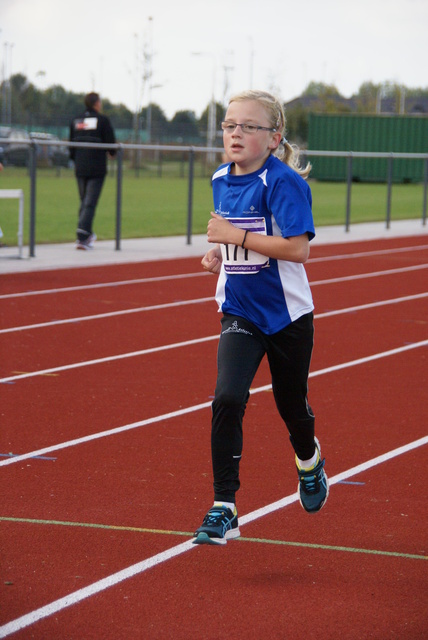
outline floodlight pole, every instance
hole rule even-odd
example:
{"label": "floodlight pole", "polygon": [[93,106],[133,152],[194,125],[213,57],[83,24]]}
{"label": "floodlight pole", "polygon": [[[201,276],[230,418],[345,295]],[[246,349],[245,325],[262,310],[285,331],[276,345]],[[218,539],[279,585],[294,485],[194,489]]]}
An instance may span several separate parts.
{"label": "floodlight pole", "polygon": [[[207,147],[212,149],[215,145],[216,131],[216,104],[215,97],[216,75],[216,55],[210,52],[193,52],[192,56],[210,56],[213,60],[213,70],[212,85],[211,98],[208,109],[207,136]],[[214,162],[215,156],[214,152],[208,152],[207,157],[208,162],[210,163]]]}
{"label": "floodlight pole", "polygon": [[148,102],[146,122],[147,136],[147,142],[150,143],[151,141],[152,115],[151,95],[152,85],[152,79],[153,71],[152,67],[153,57],[153,17],[149,17],[148,20],[149,25],[148,46],[148,53],[145,54],[146,64],[147,62],[147,69],[145,74],[144,79],[148,81]]}

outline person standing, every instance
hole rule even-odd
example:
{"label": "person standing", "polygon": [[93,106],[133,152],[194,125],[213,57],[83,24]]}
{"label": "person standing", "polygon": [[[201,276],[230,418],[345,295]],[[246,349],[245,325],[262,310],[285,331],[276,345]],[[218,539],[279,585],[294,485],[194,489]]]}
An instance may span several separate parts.
{"label": "person standing", "polygon": [[248,91],[231,98],[222,127],[224,146],[228,161],[219,167],[212,177],[214,208],[207,229],[207,240],[214,245],[202,259],[202,265],[208,271],[218,274],[216,298],[222,317],[217,359],[217,382],[212,407],[211,438],[214,502],[193,537],[194,544],[222,545],[240,535],[235,496],[240,486],[239,470],[243,447],[243,420],[252,382],[263,357],[267,356],[271,374],[273,394],[278,412],[286,426],[294,452],[298,478],[298,494],[303,508],[309,513],[317,513],[327,501],[328,483],[319,442],[315,435],[315,418],[307,399],[309,370],[313,344],[313,300],[303,264],[309,257],[309,242],[315,235],[311,204],[311,191],[306,179],[311,166],[301,167],[295,149],[285,138],[285,116],[281,103],[268,92]]}
{"label": "person standing", "polygon": [[[100,196],[107,171],[107,153],[112,157],[117,153],[114,149],[82,147],[70,147],[70,157],[74,162],[80,201],[76,246],[77,249],[86,250],[92,249],[97,236],[93,231],[93,223],[97,204]],[[86,111],[71,121],[69,138],[71,142],[92,143],[116,143],[115,133],[108,117],[101,114],[101,100],[98,93],[92,92],[86,95],[84,101]]]}

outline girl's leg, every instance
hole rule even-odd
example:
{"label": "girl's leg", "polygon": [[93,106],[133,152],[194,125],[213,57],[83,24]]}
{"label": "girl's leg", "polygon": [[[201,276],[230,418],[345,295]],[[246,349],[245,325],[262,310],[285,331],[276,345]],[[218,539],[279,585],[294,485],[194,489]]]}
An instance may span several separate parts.
{"label": "girl's leg", "polygon": [[278,410],[288,429],[292,445],[297,456],[302,460],[310,459],[315,454],[314,431],[315,418],[307,400],[309,370],[313,346],[313,314],[311,313],[300,318],[275,335],[266,338],[268,344],[267,351],[272,378],[273,393]]}
{"label": "girl's leg", "polygon": [[218,350],[218,374],[214,400],[212,406],[212,428],[211,441],[214,484],[214,497],[216,501],[235,502],[235,494],[239,487],[239,467],[243,442],[242,423],[249,394],[250,387],[265,351],[259,332],[252,324],[240,317],[225,315],[222,320],[222,330]]}

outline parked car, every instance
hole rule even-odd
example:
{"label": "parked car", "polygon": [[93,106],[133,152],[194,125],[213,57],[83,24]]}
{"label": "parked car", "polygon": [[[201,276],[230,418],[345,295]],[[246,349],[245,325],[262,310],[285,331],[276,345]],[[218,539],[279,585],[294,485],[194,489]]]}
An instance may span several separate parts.
{"label": "parked car", "polygon": [[36,144],[37,160],[39,164],[47,166],[66,167],[70,166],[70,161],[68,147],[65,145],[56,145],[42,144],[50,141],[59,142],[59,138],[52,134],[40,132],[31,132],[30,137]]}
{"label": "parked car", "polygon": [[9,129],[4,137],[13,140],[13,142],[5,142],[3,148],[3,162],[5,165],[24,166],[29,166],[30,148],[28,144],[25,144],[25,141],[30,141],[30,137],[27,131],[16,129]]}
{"label": "parked car", "polygon": [[[0,139],[2,138],[6,138],[8,134],[9,128],[4,127],[0,125]],[[5,144],[4,142],[0,142],[0,163],[4,164],[4,150]]]}

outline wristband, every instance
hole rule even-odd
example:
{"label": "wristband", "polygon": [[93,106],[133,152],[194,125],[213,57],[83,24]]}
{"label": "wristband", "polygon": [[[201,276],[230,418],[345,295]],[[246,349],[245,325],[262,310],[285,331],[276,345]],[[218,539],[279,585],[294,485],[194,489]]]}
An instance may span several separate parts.
{"label": "wristband", "polygon": [[241,246],[241,248],[245,249],[244,248],[244,246],[248,231],[249,230],[245,230],[245,232],[244,236]]}

